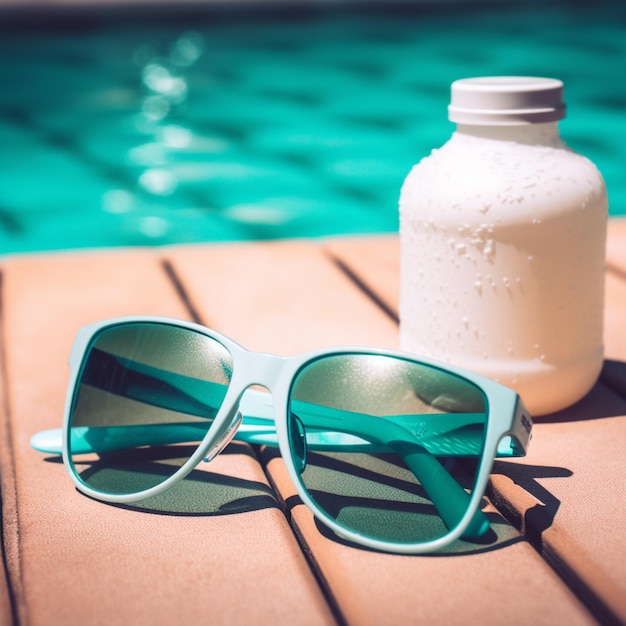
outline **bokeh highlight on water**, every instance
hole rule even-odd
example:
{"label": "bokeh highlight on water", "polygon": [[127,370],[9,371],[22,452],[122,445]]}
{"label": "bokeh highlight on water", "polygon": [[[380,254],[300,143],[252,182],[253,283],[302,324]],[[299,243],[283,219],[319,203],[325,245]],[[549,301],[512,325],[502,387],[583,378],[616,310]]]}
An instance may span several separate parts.
{"label": "bokeh highlight on water", "polygon": [[575,2],[461,3],[323,6],[268,10],[248,6],[151,11],[80,10],[42,15],[33,10],[0,14],[0,253],[88,247],[281,238],[398,231],[398,191],[412,164],[446,141],[452,128],[446,113],[451,81],[468,76],[514,74],[552,76],[565,81],[569,115],[561,125],[565,141],[599,165],[609,189],[611,215],[626,215],[626,87],[624,76],[626,53],[626,3],[608,0],[590,5]]}

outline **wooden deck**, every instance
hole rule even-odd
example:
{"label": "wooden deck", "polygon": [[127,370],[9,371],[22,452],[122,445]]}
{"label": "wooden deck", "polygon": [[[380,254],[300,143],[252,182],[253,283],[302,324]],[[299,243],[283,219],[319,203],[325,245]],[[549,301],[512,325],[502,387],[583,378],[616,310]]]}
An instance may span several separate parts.
{"label": "wooden deck", "polygon": [[528,458],[495,463],[489,498],[502,516],[495,526],[497,541],[480,547],[460,543],[444,555],[398,556],[358,549],[320,531],[308,509],[299,502],[276,451],[235,443],[203,470],[213,472],[212,485],[187,480],[171,511],[148,511],[116,507],[91,500],[73,489],[61,462],[31,450],[28,439],[37,430],[60,426],[67,378],[66,360],[78,326],[107,317],[134,314],[158,314],[195,320],[219,330],[251,349],[287,354],[340,343],[397,347],[398,242],[396,237],[195,246],[37,255],[0,259],[0,460],[5,569],[0,570],[0,623],[119,625],[210,623],[275,625],[512,624],[626,624],[626,221],[611,221],[606,280],[606,365],[598,384],[582,402],[566,411],[537,421]]}

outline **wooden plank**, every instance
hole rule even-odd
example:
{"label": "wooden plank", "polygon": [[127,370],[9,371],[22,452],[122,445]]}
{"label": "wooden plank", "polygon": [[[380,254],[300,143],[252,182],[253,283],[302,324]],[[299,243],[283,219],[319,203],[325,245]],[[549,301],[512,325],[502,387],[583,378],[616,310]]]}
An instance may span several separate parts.
{"label": "wooden plank", "polygon": [[[617,273],[609,271],[606,278],[605,331],[606,356],[618,363],[608,363],[600,381],[589,396],[575,406],[554,416],[536,419],[530,455],[522,462],[509,467],[507,476],[493,475],[494,496],[513,519],[526,522],[522,528],[591,607],[601,619],[626,621],[626,564],[622,558],[626,544],[626,501],[623,497],[625,486],[623,469],[626,459],[623,443],[626,433],[626,377],[623,366],[626,355],[626,334],[623,329],[626,316],[626,279]],[[369,256],[357,248],[367,246],[362,242],[335,242],[331,249],[371,291],[383,294],[392,311],[398,312],[398,294],[388,284],[397,280],[397,274],[374,271],[379,256],[398,259],[398,241],[386,240],[374,246]],[[512,480],[511,475],[527,477],[526,484],[539,468],[553,468],[557,475],[538,482],[550,485],[540,492],[548,504],[532,498]],[[621,221],[610,226],[608,250],[613,263],[620,263],[623,237],[625,223]],[[560,503],[548,523],[545,513],[550,510],[550,503]],[[547,507],[537,519],[532,512],[541,506]],[[506,464],[498,464],[499,472],[505,472]],[[613,393],[619,386],[622,394]]]}
{"label": "wooden plank", "polygon": [[[6,261],[3,268],[2,334],[5,354],[11,439],[2,449],[2,467],[11,466],[15,474],[15,499],[3,502],[5,538],[10,579],[17,602],[18,616],[22,624],[147,624],[196,623],[207,619],[217,623],[257,623],[332,624],[334,619],[267,482],[263,469],[248,445],[236,445],[187,481],[160,501],[123,508],[97,502],[79,494],[72,487],[61,463],[30,450],[29,438],[36,430],[60,426],[67,374],[65,364],[76,328],[85,323],[114,315],[151,314],[187,317],[188,311],[156,256],[144,250],[28,258]],[[140,511],[151,506],[154,512]]]}
{"label": "wooden plank", "polygon": [[605,286],[604,338],[605,359],[626,361],[626,273],[623,278],[614,272],[609,271],[606,275]]}
{"label": "wooden plank", "polygon": [[[283,463],[272,448],[262,450],[270,476],[291,511],[293,523],[313,564],[348,624],[413,623],[456,624],[472,622],[497,623],[514,614],[517,624],[555,623],[592,624],[592,618],[536,552],[501,518],[497,521],[498,539],[490,546],[457,545],[452,549],[460,554],[417,557],[385,554],[355,548],[320,531],[307,508],[298,502]],[[321,248],[308,244],[290,242],[216,248],[184,248],[167,251],[167,256],[201,318],[247,346],[280,353],[291,353],[328,344],[349,343],[396,346],[397,326]],[[351,241],[347,247],[358,246],[361,254],[355,256],[370,263],[377,253],[361,242]],[[396,280],[395,274],[382,272],[387,284]],[[340,241],[332,244],[341,252]]]}
{"label": "wooden plank", "polygon": [[508,616],[514,616],[515,624],[560,623],[590,624],[595,622],[540,557],[492,507],[486,508],[498,539],[486,546],[478,546],[457,542],[448,550],[440,554],[424,556],[400,556],[367,551],[348,545],[320,530],[308,508],[297,502],[283,464],[273,451],[266,449],[265,454],[272,477],[291,506],[295,526],[304,538],[312,559],[321,571],[327,586],[333,592],[348,623],[358,625],[420,623],[437,624],[500,623],[508,619],[502,615],[504,605]]}
{"label": "wooden plank", "polygon": [[376,238],[362,237],[329,239],[325,244],[324,248],[327,254],[344,269],[368,292],[376,295],[384,309],[390,312],[392,316],[398,319],[400,256],[399,240],[397,236],[381,236]]}
{"label": "wooden plank", "polygon": [[351,288],[351,281],[322,255],[318,247],[310,241],[285,241],[268,243],[173,247],[166,254],[181,279],[190,298],[192,307],[200,313],[203,322],[228,334],[236,341],[244,342],[247,348],[259,351],[272,351],[279,354],[295,353],[335,345],[361,345],[369,342],[382,347],[397,347],[397,328],[395,323],[374,307],[363,307],[363,296]]}
{"label": "wooden plank", "polygon": [[608,228],[607,249],[607,263],[609,271],[613,270],[618,272],[625,276],[626,274],[626,218],[610,219]]}
{"label": "wooden plank", "polygon": [[[15,623],[14,620],[11,603],[9,587],[5,571],[0,576],[0,585],[2,588],[0,591],[0,624],[3,626],[11,626]],[[4,559],[4,555],[0,555]]]}
{"label": "wooden plank", "polygon": [[[605,346],[605,355],[607,359],[622,361],[626,360],[626,218],[610,220],[609,224],[607,246],[607,274],[605,287],[606,292],[604,342]],[[623,395],[626,395],[626,382],[622,383]]]}
{"label": "wooden plank", "polygon": [[[4,565],[0,574],[0,626],[12,626],[14,623],[14,618],[12,608],[8,581]],[[3,564],[5,562],[4,549],[0,549],[0,558]]]}
{"label": "wooden plank", "polygon": [[529,455],[519,463],[499,462],[492,478],[494,500],[499,507],[512,512],[511,517],[520,521],[523,531],[581,598],[591,606],[602,623],[626,623],[625,581],[626,569],[623,558],[626,533],[625,478],[626,455],[623,449],[626,433],[626,401],[599,385],[586,399],[574,407],[537,425]]}
{"label": "wooden plank", "polygon": [[[0,544],[0,580],[0,626],[11,626],[14,622],[14,618],[9,584],[7,576],[4,540]],[[6,442],[8,442],[10,433],[8,427],[8,410],[5,385],[6,377],[5,373],[3,347],[0,334],[0,459],[6,456],[3,452],[7,447]],[[15,498],[7,494],[14,489],[12,466],[6,467],[3,463],[0,467],[0,505],[5,500],[10,503]],[[0,268],[0,317],[2,313],[2,273]],[[0,530],[3,524],[0,520]]]}

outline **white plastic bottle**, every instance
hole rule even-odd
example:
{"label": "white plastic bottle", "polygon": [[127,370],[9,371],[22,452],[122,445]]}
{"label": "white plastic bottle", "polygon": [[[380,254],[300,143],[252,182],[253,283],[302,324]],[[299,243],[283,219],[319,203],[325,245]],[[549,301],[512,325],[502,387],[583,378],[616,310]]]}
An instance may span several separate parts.
{"label": "white plastic bottle", "polygon": [[518,390],[532,414],[541,415],[563,409],[583,397],[595,383],[603,362],[603,314],[607,197],[605,184],[595,165],[566,146],[560,137],[557,122],[565,116],[562,82],[552,79],[526,77],[493,77],[460,80],[452,83],[449,119],[458,125],[450,140],[412,168],[400,194],[401,281],[400,322],[402,349],[458,364]]}

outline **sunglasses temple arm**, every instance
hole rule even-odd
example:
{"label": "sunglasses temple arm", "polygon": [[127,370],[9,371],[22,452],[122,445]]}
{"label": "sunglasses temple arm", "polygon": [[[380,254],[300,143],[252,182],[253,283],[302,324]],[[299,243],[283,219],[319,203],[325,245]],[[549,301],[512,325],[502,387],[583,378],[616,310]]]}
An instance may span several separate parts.
{"label": "sunglasses temple arm", "polygon": [[[436,457],[422,445],[416,436],[403,427],[391,421],[363,414],[325,408],[298,401],[294,411],[300,418],[305,415],[300,409],[306,411],[306,425],[329,431],[339,431],[339,435],[347,434],[371,443],[375,451],[393,452],[402,459],[407,467],[417,478],[448,528],[451,529],[457,526],[469,508],[471,497],[455,480]],[[479,508],[471,519],[462,536],[466,538],[478,537],[489,529],[489,520]],[[333,448],[332,440],[326,448],[335,449],[343,447],[340,443]],[[309,444],[307,436],[307,449]]]}
{"label": "sunglasses temple arm", "polygon": [[[461,520],[469,508],[471,497],[456,481],[448,472],[437,459],[421,446],[402,442],[395,442],[390,447],[404,462],[418,479],[449,530],[455,528]],[[487,516],[478,508],[461,536],[466,539],[481,537],[489,528],[489,522]]]}

